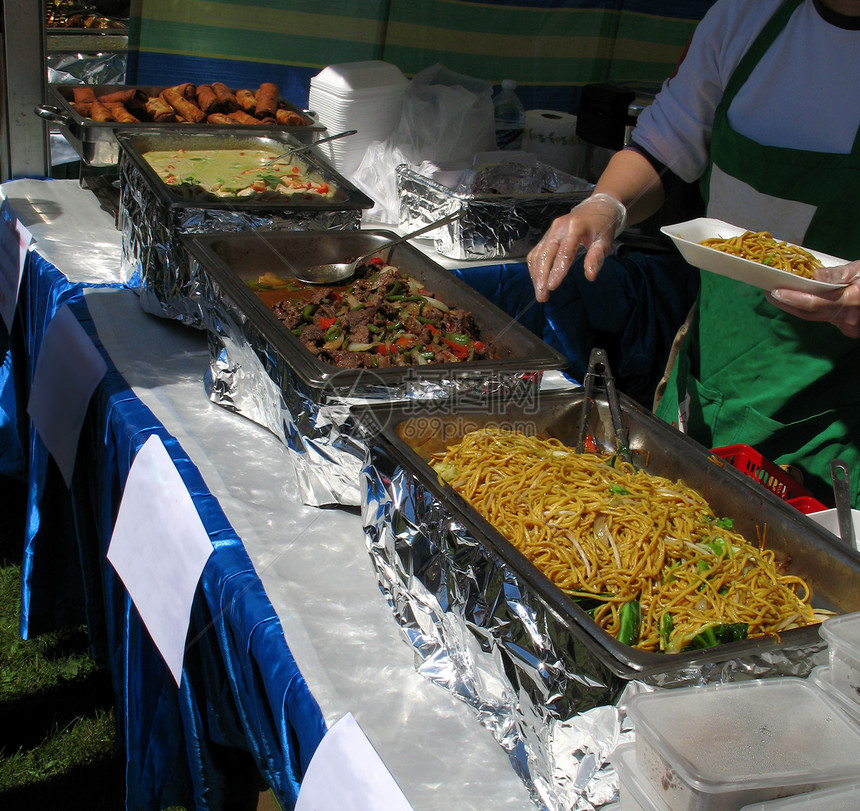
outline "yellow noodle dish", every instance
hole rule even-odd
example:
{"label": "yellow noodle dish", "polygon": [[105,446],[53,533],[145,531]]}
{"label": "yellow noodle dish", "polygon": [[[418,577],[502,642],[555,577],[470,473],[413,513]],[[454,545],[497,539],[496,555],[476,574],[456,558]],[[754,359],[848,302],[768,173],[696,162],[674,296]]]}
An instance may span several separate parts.
{"label": "yellow noodle dish", "polygon": [[145,152],[143,157],[161,180],[174,192],[186,199],[225,198],[264,200],[280,200],[291,197],[333,199],[337,191],[314,171],[300,162],[286,158],[273,162],[279,153],[264,149],[177,149],[173,150],[156,150]]}
{"label": "yellow noodle dish", "polygon": [[600,627],[623,643],[641,650],[675,653],[758,636],[776,636],[784,631],[821,621],[810,604],[811,590],[804,580],[785,571],[761,538],[754,544],[734,530],[730,519],[717,517],[700,494],[680,482],[647,473],[614,456],[577,452],[554,439],[545,439],[499,429],[484,428],[469,433],[432,459],[433,469],[563,592],[579,603]]}

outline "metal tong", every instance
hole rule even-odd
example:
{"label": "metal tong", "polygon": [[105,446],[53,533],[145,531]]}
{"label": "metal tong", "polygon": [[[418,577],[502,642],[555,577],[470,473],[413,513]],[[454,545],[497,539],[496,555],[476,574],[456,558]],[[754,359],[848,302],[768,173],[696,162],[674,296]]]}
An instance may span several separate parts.
{"label": "metal tong", "polygon": [[851,504],[849,470],[847,465],[842,459],[833,459],[830,463],[831,478],[833,487],[839,532],[841,538],[851,549],[855,549],[855,537]]}
{"label": "metal tong", "polygon": [[591,416],[595,403],[593,394],[595,382],[599,381],[606,395],[615,441],[615,452],[623,461],[632,462],[632,457],[628,444],[626,430],[623,423],[614,380],[612,376],[605,350],[598,348],[593,348],[590,355],[588,368],[583,383],[585,396],[577,443],[577,453],[584,452],[591,422]]}

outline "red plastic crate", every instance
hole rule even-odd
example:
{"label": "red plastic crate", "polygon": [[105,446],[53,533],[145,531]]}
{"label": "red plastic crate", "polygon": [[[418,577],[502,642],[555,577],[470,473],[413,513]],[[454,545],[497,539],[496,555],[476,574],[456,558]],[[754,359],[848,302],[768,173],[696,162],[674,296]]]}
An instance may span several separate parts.
{"label": "red plastic crate", "polygon": [[750,446],[740,444],[711,449],[713,453],[758,482],[787,502],[798,500],[794,505],[803,512],[807,513],[826,508],[814,499],[811,493],[796,481],[784,470],[774,463],[765,458]]}

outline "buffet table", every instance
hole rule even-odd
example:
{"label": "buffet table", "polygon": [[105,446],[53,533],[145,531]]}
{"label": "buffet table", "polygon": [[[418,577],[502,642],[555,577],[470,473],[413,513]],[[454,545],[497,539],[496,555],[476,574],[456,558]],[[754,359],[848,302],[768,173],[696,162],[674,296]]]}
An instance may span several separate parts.
{"label": "buffet table", "polygon": [[[111,216],[78,182],[19,180],[1,187],[10,207],[36,239],[26,265],[1,381],[3,473],[28,476],[29,488],[21,630],[25,638],[67,621],[87,620],[96,657],[111,670],[118,704],[118,724],[127,752],[127,808],[146,809],[178,804],[199,808],[222,808],[227,788],[222,768],[225,746],[247,751],[284,808],[293,807],[307,766],[326,730],[347,713],[352,713],[415,809],[527,808],[535,807],[514,763],[466,705],[421,677],[379,588],[366,549],[360,517],[354,510],[308,508],[297,495],[288,450],[267,430],[209,402],[204,384],[209,358],[203,332],[143,313],[135,293],[119,284],[120,238]],[[137,452],[153,434],[162,440],[193,500],[214,548],[194,597],[181,684],[177,686],[105,555],[126,479]],[[89,404],[70,489],[25,415],[26,402],[44,328],[62,304],[66,303],[106,360],[109,369]]]}

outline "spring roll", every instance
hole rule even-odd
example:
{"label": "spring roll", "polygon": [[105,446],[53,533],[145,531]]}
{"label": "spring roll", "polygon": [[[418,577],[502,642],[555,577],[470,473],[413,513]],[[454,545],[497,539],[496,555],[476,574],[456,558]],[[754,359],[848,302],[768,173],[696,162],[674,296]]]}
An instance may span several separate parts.
{"label": "spring roll", "polygon": [[283,126],[305,126],[305,119],[297,112],[281,108],[276,111],[276,119],[277,123]]}
{"label": "spring roll", "polygon": [[206,123],[221,125],[236,125],[238,122],[229,115],[221,113],[212,113],[207,116]]}
{"label": "spring roll", "polygon": [[135,100],[143,93],[135,88],[129,88],[127,89],[119,90],[100,95],[97,99],[103,104],[120,103],[124,105],[134,104]]}
{"label": "spring roll", "polygon": [[218,105],[218,99],[213,89],[210,85],[204,84],[197,87],[196,98],[198,106],[208,115],[215,112]]}
{"label": "spring roll", "polygon": [[229,117],[233,119],[238,123],[248,125],[258,125],[260,122],[253,116],[248,114],[241,110],[237,110],[229,114]]}
{"label": "spring roll", "polygon": [[167,88],[161,93],[164,100],[176,111],[177,115],[190,122],[199,123],[205,120],[206,114],[194,103],[188,100],[183,94],[181,90],[182,86]]}
{"label": "spring roll", "polygon": [[235,95],[240,109],[249,114],[253,115],[256,108],[256,97],[253,91],[246,89],[241,89],[236,91]]}
{"label": "spring roll", "polygon": [[148,99],[145,105],[146,111],[151,121],[161,123],[174,121],[176,117],[174,109],[160,96],[153,96]]}
{"label": "spring roll", "polygon": [[85,86],[75,86],[72,91],[74,102],[81,103],[91,103],[96,100],[95,94],[92,87],[84,85]]}
{"label": "spring roll", "polygon": [[196,102],[196,85],[190,82],[186,82],[175,86],[175,89],[186,99],[193,102]]}
{"label": "spring roll", "polygon": [[105,105],[96,100],[92,102],[91,106],[90,115],[93,121],[105,122],[116,121],[109,108]]}
{"label": "spring roll", "polygon": [[268,117],[274,117],[278,108],[279,86],[273,83],[267,82],[260,85],[255,98],[255,107],[254,114],[259,120]]}
{"label": "spring roll", "polygon": [[106,104],[111,113],[116,121],[124,123],[138,123],[139,119],[130,113],[123,103],[118,102]]}
{"label": "spring roll", "polygon": [[91,103],[73,102],[72,101],[71,106],[79,115],[86,118],[89,118],[91,114]]}
{"label": "spring roll", "polygon": [[239,109],[238,101],[232,91],[225,85],[219,82],[210,83],[218,101],[219,108],[221,112],[229,114]]}

